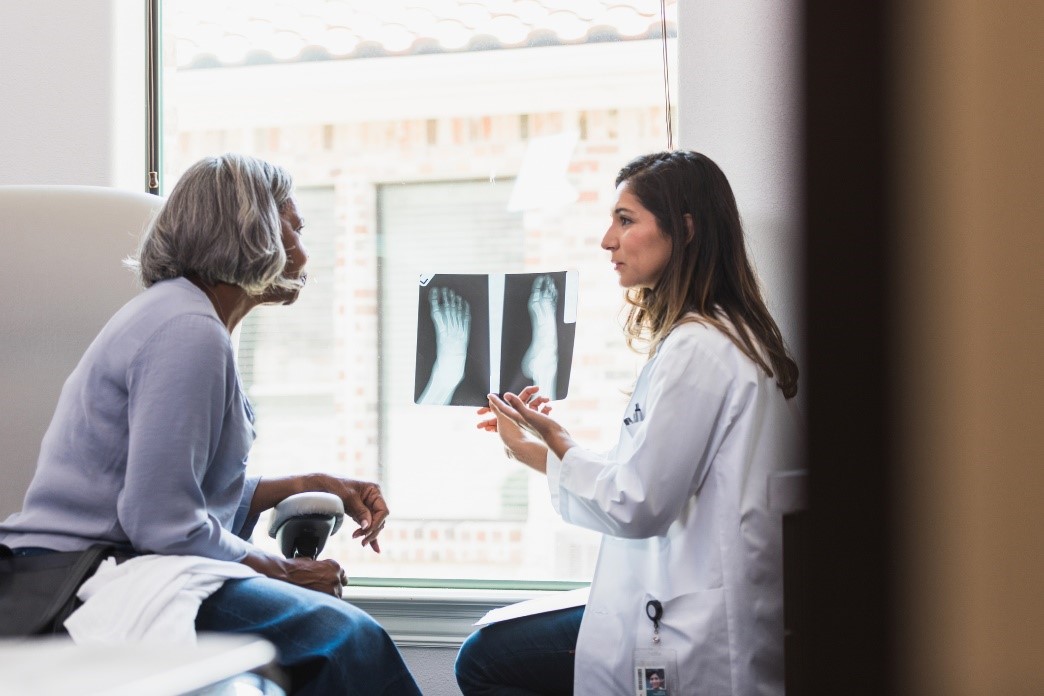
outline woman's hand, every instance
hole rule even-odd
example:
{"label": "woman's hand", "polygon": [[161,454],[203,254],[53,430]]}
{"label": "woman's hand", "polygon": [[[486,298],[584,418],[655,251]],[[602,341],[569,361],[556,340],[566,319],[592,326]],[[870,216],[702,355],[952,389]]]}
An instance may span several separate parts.
{"label": "woman's hand", "polygon": [[295,585],[334,595],[339,598],[342,596],[342,588],[348,584],[347,572],[333,559],[315,560],[305,557],[299,557],[285,560],[284,580]]}
{"label": "woman's hand", "polygon": [[380,553],[380,548],[377,537],[384,528],[386,519],[390,513],[379,487],[376,483],[326,475],[319,475],[324,477],[322,490],[338,496],[342,500],[346,513],[360,526],[352,534],[353,539],[361,539],[362,546],[370,546],[375,552]]}
{"label": "woman's hand", "polygon": [[566,431],[553,419],[548,416],[550,408],[544,405],[547,399],[534,396],[536,387],[529,387],[517,395],[507,393],[503,400],[493,394],[488,395],[489,409],[480,409],[480,414],[490,412],[494,414],[493,425],[488,421],[479,424],[480,428],[497,431],[504,443],[509,456],[542,473],[546,473],[546,458],[548,448],[561,458],[574,443]]}
{"label": "woman's hand", "polygon": [[242,562],[263,575],[340,598],[342,594],[342,588],[349,583],[345,570],[333,559],[315,560],[305,557],[286,559],[256,549],[248,553]]}
{"label": "woman's hand", "polygon": [[[519,398],[525,402],[530,409],[538,410],[545,415],[551,413],[551,407],[546,405],[549,401],[549,397],[538,395],[539,390],[539,386],[530,386],[523,389],[519,394]],[[498,432],[498,419],[495,417],[478,422],[477,427],[488,432]],[[478,408],[477,414],[481,416],[492,412],[490,406]]]}
{"label": "woman's hand", "polygon": [[359,525],[351,537],[361,540],[363,546],[369,545],[376,552],[381,552],[377,537],[384,527],[389,511],[378,484],[371,482],[338,477],[327,474],[315,473],[282,477],[265,477],[259,482],[251,502],[251,514],[257,514],[273,507],[291,495],[304,492],[327,492],[336,495],[341,499],[347,515]]}
{"label": "woman's hand", "polygon": [[[494,417],[478,422],[477,428],[498,433],[504,445],[507,456],[520,462],[542,473],[546,472],[546,447],[540,439],[513,420],[495,412],[490,405],[478,409],[478,415],[493,413]],[[522,398],[527,401],[529,408],[543,409],[544,413],[550,413],[550,407],[546,406],[547,398],[535,396],[539,387],[532,386],[524,389],[521,393]]]}

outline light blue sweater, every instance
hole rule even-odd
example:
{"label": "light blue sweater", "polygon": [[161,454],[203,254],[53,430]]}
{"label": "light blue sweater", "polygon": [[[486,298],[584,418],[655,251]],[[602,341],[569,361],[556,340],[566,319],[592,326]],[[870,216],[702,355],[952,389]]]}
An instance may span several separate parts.
{"label": "light blue sweater", "polygon": [[229,336],[206,295],[185,278],[159,282],[123,306],[102,329],[64,385],[52,421],[44,437],[38,464],[21,511],[0,524],[0,542],[12,547],[33,546],[76,551],[98,541],[132,546],[138,552],[202,556],[226,561],[244,558],[256,517],[248,518],[249,505],[259,479],[245,477],[246,459],[254,438],[253,416],[239,380]]}

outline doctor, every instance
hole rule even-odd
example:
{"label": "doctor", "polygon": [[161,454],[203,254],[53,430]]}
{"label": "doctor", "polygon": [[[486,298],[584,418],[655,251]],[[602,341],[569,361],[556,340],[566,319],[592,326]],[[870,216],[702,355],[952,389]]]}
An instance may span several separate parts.
{"label": "doctor", "polygon": [[656,671],[672,695],[737,696],[783,694],[781,516],[775,507],[781,475],[795,467],[793,455],[801,427],[791,400],[797,392],[797,367],[763,301],[747,253],[736,203],[729,183],[715,163],[699,153],[675,151],[639,157],[620,170],[611,223],[600,245],[609,252],[630,308],[625,328],[629,346],[643,345],[650,354],[621,420],[618,445],[606,455],[581,448],[553,418],[535,386],[490,401],[480,428],[498,433],[511,457],[546,475],[553,504],[564,520],[605,534],[587,606],[489,625],[468,638],[456,660],[457,680],[464,694],[575,694],[633,696],[644,693],[643,675]]}

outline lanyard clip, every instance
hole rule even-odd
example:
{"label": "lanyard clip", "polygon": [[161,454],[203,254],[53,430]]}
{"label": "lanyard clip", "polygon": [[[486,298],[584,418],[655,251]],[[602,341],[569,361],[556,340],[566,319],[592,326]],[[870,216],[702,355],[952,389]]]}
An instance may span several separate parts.
{"label": "lanyard clip", "polygon": [[663,615],[663,608],[661,603],[657,599],[652,599],[646,603],[645,609],[647,617],[653,622],[654,628],[652,641],[655,643],[660,643],[659,628],[659,622]]}

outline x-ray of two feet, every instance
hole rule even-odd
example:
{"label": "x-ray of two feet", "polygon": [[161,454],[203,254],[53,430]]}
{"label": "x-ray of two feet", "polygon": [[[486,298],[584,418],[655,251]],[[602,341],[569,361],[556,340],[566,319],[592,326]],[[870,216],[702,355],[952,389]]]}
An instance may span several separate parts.
{"label": "x-ray of two feet", "polygon": [[[429,294],[431,317],[435,329],[436,357],[430,378],[416,403],[430,405],[445,405],[450,403],[454,393],[464,377],[471,322],[470,304],[451,288],[435,287]],[[527,305],[532,328],[532,340],[522,359],[522,373],[536,384],[548,398],[555,399],[558,364],[557,307],[558,291],[550,275],[541,275],[534,280]]]}

